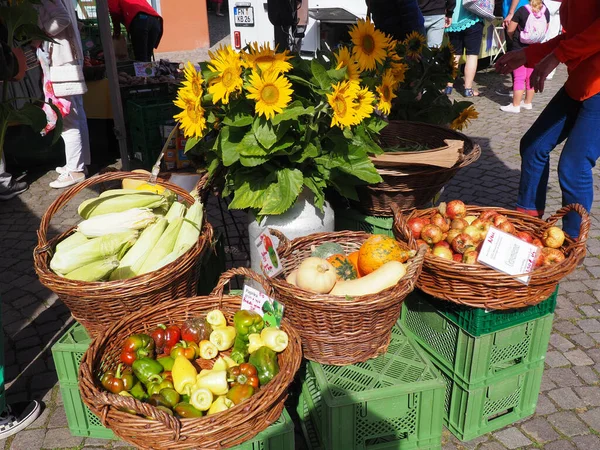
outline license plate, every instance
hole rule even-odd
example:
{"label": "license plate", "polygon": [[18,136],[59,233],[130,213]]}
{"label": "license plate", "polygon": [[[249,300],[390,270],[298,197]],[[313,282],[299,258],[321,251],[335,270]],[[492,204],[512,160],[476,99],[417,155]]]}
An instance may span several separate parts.
{"label": "license plate", "polygon": [[247,26],[249,27],[254,26],[254,8],[250,6],[241,6],[239,7],[234,7],[234,24],[237,26]]}

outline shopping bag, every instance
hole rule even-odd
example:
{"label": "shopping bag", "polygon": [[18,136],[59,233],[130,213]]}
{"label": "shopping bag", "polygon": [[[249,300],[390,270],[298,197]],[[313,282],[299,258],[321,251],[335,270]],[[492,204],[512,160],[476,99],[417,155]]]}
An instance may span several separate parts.
{"label": "shopping bag", "polygon": [[469,11],[482,18],[491,20],[495,18],[494,13],[495,4],[494,0],[463,0],[463,7]]}

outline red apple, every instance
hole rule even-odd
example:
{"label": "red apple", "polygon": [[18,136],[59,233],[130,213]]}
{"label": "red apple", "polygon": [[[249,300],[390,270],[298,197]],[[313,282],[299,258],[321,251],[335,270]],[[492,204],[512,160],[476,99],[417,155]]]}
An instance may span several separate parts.
{"label": "red apple", "polygon": [[509,220],[505,215],[500,214],[496,214],[496,215],[491,218],[493,219],[491,219],[494,226],[498,228],[500,225],[500,224]]}
{"label": "red apple", "polygon": [[451,200],[446,206],[446,216],[450,219],[463,218],[467,215],[466,206],[461,200]]}
{"label": "red apple", "polygon": [[524,231],[517,231],[515,235],[515,236],[524,241],[530,243],[532,243],[533,239],[533,237],[531,234],[531,233]]}
{"label": "red apple", "polygon": [[542,236],[542,241],[546,247],[554,248],[555,249],[560,248],[563,244],[565,239],[565,235],[562,229],[556,226],[552,226],[545,230]]}
{"label": "red apple", "polygon": [[466,220],[462,218],[456,218],[451,221],[450,225],[450,229],[455,229],[462,230],[468,226],[470,225],[467,220]]}
{"label": "red apple", "polygon": [[441,215],[440,213],[435,213],[431,218],[431,223],[438,226],[442,231],[442,232],[446,232],[449,230],[450,226],[446,218]]}
{"label": "red apple", "polygon": [[486,209],[479,215],[479,219],[484,220],[489,220],[493,217],[498,214],[498,212],[492,209]]}
{"label": "red apple", "polygon": [[479,253],[476,249],[471,247],[466,250],[463,254],[462,262],[468,264],[476,264]]}
{"label": "red apple", "polygon": [[433,255],[437,256],[438,257],[446,259],[451,260],[453,259],[453,255],[452,251],[448,248],[442,246],[438,246],[433,248]]}
{"label": "red apple", "polygon": [[544,247],[539,252],[536,266],[549,266],[560,263],[565,260],[565,255],[560,250],[556,248]]}
{"label": "red apple", "polygon": [[463,231],[463,233],[467,234],[472,238],[474,242],[478,242],[482,240],[484,237],[484,235],[482,235],[481,230],[477,227],[473,225],[468,225]]}
{"label": "red apple", "polygon": [[539,239],[540,238],[534,237],[531,243],[536,246],[540,248],[543,248],[544,246],[543,242]]}
{"label": "red apple", "polygon": [[456,262],[462,262],[462,257],[463,255],[459,253],[454,253],[453,256],[453,260]]}
{"label": "red apple", "polygon": [[471,225],[479,229],[480,233],[481,239],[484,239],[489,229],[492,225],[492,222],[486,219],[477,218]]}
{"label": "red apple", "polygon": [[516,230],[513,224],[507,220],[500,223],[497,228],[502,231],[512,234],[516,231]]}
{"label": "red apple", "polygon": [[419,239],[420,237],[421,231],[424,225],[428,223],[426,219],[419,217],[408,219],[407,224],[412,234],[415,239]]}
{"label": "red apple", "polygon": [[434,245],[433,248],[434,249],[437,247],[444,247],[450,249],[451,247],[449,243],[447,241],[443,240]]}
{"label": "red apple", "polygon": [[462,233],[462,231],[457,229],[450,229],[447,234],[446,241],[449,243],[451,243],[454,239],[457,236]]}
{"label": "red apple", "polygon": [[469,235],[465,233],[461,233],[452,241],[451,245],[453,249],[456,253],[460,253],[463,254],[465,250],[469,247],[475,246],[475,242],[473,240]]}
{"label": "red apple", "polygon": [[421,231],[421,237],[426,243],[431,245],[436,243],[442,240],[443,233],[441,229],[437,225],[431,224],[426,224]]}
{"label": "red apple", "polygon": [[465,217],[464,219],[470,226],[477,218],[477,216],[471,215],[469,215]]}

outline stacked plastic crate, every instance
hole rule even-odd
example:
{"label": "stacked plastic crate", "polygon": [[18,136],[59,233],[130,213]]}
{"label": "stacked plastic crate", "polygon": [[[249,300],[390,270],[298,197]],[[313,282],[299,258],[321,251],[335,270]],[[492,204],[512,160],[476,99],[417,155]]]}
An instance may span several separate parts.
{"label": "stacked plastic crate", "polygon": [[461,440],[467,441],[513,423],[535,413],[544,366],[544,362],[552,327],[557,291],[547,300],[537,305],[517,310],[493,311],[462,307],[448,302],[437,300],[416,290],[405,300],[400,323],[404,332],[419,343],[439,371],[446,386],[444,423],[451,432]]}

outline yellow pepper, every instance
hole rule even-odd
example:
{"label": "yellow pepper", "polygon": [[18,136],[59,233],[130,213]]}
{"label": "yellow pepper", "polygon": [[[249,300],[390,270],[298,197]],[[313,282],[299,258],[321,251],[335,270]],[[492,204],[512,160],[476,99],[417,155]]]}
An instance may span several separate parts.
{"label": "yellow pepper", "polygon": [[226,318],[223,313],[219,310],[213,310],[208,313],[206,317],[206,321],[211,325],[213,329],[220,328],[227,326]]}
{"label": "yellow pepper", "polygon": [[215,414],[226,410],[234,406],[234,402],[224,396],[219,396],[213,403],[209,409],[207,415]]}
{"label": "yellow pepper", "polygon": [[261,334],[255,333],[248,335],[249,342],[248,347],[248,353],[250,354],[257,350],[261,347],[265,345],[261,337]]}
{"label": "yellow pepper", "polygon": [[288,336],[286,332],[278,328],[274,327],[267,327],[262,330],[261,334],[261,338],[265,346],[276,352],[281,352],[287,348],[288,344]]}
{"label": "yellow pepper", "polygon": [[222,357],[225,361],[227,364],[227,369],[237,366],[238,366],[238,363],[234,361],[231,357],[227,355],[223,355]]}
{"label": "yellow pepper", "polygon": [[214,344],[207,340],[203,340],[199,342],[199,352],[200,358],[209,360],[215,358],[218,354],[218,349]]}
{"label": "yellow pepper", "polygon": [[210,342],[214,344],[219,351],[224,351],[230,349],[233,345],[235,340],[236,334],[236,329],[232,326],[227,326],[219,328],[214,329],[210,335]]}
{"label": "yellow pepper", "polygon": [[227,380],[227,372],[224,370],[211,370],[200,374],[196,378],[196,382],[194,386],[195,389],[206,388],[210,390],[214,395],[225,395],[229,388]]}
{"label": "yellow pepper", "polygon": [[209,410],[213,402],[213,393],[209,389],[205,388],[201,388],[195,389],[195,388],[191,391],[189,403],[197,409],[201,411],[205,411]]}
{"label": "yellow pepper", "polygon": [[175,390],[180,394],[187,394],[189,395],[191,387],[195,384],[197,376],[197,371],[191,362],[183,356],[179,355],[175,359],[171,373],[172,373],[173,383]]}

